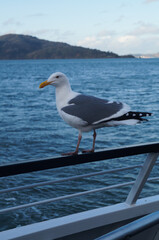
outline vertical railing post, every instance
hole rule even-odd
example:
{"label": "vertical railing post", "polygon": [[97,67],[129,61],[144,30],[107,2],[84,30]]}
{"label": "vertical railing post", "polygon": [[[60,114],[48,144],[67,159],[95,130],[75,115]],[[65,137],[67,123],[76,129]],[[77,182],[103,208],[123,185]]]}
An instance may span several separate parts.
{"label": "vertical railing post", "polygon": [[126,203],[130,205],[133,204],[135,204],[146,182],[148,177],[149,177],[151,171],[159,155],[159,153],[149,153],[137,177],[135,182],[130,191],[126,200]]}

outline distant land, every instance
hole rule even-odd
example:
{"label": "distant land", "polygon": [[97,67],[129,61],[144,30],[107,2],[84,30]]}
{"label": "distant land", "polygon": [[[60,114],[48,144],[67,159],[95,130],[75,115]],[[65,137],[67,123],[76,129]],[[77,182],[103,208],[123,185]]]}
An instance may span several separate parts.
{"label": "distant land", "polygon": [[26,35],[16,34],[9,34],[1,36],[0,37],[0,59],[2,60],[25,59],[77,59],[75,58],[80,59],[85,58],[83,59],[92,58],[134,58],[134,56],[133,55],[129,55],[119,56],[119,55],[112,52],[107,51],[109,52],[101,51],[96,49],[84,48],[85,47],[72,46],[66,43],[60,42],[55,42],[39,39],[35,37]]}
{"label": "distant land", "polygon": [[156,53],[152,54],[135,54],[135,57],[140,58],[159,58],[159,53]]}

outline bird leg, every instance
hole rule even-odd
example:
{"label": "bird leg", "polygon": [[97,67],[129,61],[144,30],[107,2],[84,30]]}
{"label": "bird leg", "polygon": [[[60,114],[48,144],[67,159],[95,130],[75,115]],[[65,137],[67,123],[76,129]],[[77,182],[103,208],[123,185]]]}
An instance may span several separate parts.
{"label": "bird leg", "polygon": [[93,138],[93,144],[92,149],[88,150],[83,150],[82,153],[85,153],[94,152],[95,146],[96,135],[97,135],[95,130],[94,129]]}
{"label": "bird leg", "polygon": [[63,156],[70,155],[74,155],[78,154],[79,147],[82,137],[81,133],[79,133],[78,140],[76,148],[77,149],[73,152],[64,153],[62,154]]}

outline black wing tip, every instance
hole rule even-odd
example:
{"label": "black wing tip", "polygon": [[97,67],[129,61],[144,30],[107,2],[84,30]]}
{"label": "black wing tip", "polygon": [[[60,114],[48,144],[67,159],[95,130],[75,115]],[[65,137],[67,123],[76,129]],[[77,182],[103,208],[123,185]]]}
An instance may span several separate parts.
{"label": "black wing tip", "polygon": [[142,117],[147,117],[152,116],[152,113],[148,112],[134,112],[130,111],[128,112],[122,116],[114,119],[110,119],[113,120],[121,121],[124,120],[128,120],[132,119],[139,120],[139,122],[146,121],[147,121],[149,120]]}
{"label": "black wing tip", "polygon": [[138,117],[136,116],[141,117],[146,117],[154,115],[153,114],[149,112],[131,112],[131,111],[126,114],[126,115],[130,116],[134,117],[132,116]]}
{"label": "black wing tip", "polygon": [[145,118],[142,117],[149,117],[153,115],[152,113],[148,112],[128,112],[127,114],[129,117],[130,118],[139,120],[139,122],[148,122],[149,120]]}

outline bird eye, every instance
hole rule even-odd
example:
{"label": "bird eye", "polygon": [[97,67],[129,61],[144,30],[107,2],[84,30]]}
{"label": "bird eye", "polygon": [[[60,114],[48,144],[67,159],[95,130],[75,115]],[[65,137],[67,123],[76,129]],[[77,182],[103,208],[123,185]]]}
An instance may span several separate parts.
{"label": "bird eye", "polygon": [[55,77],[58,78],[59,78],[59,74],[58,76]]}

